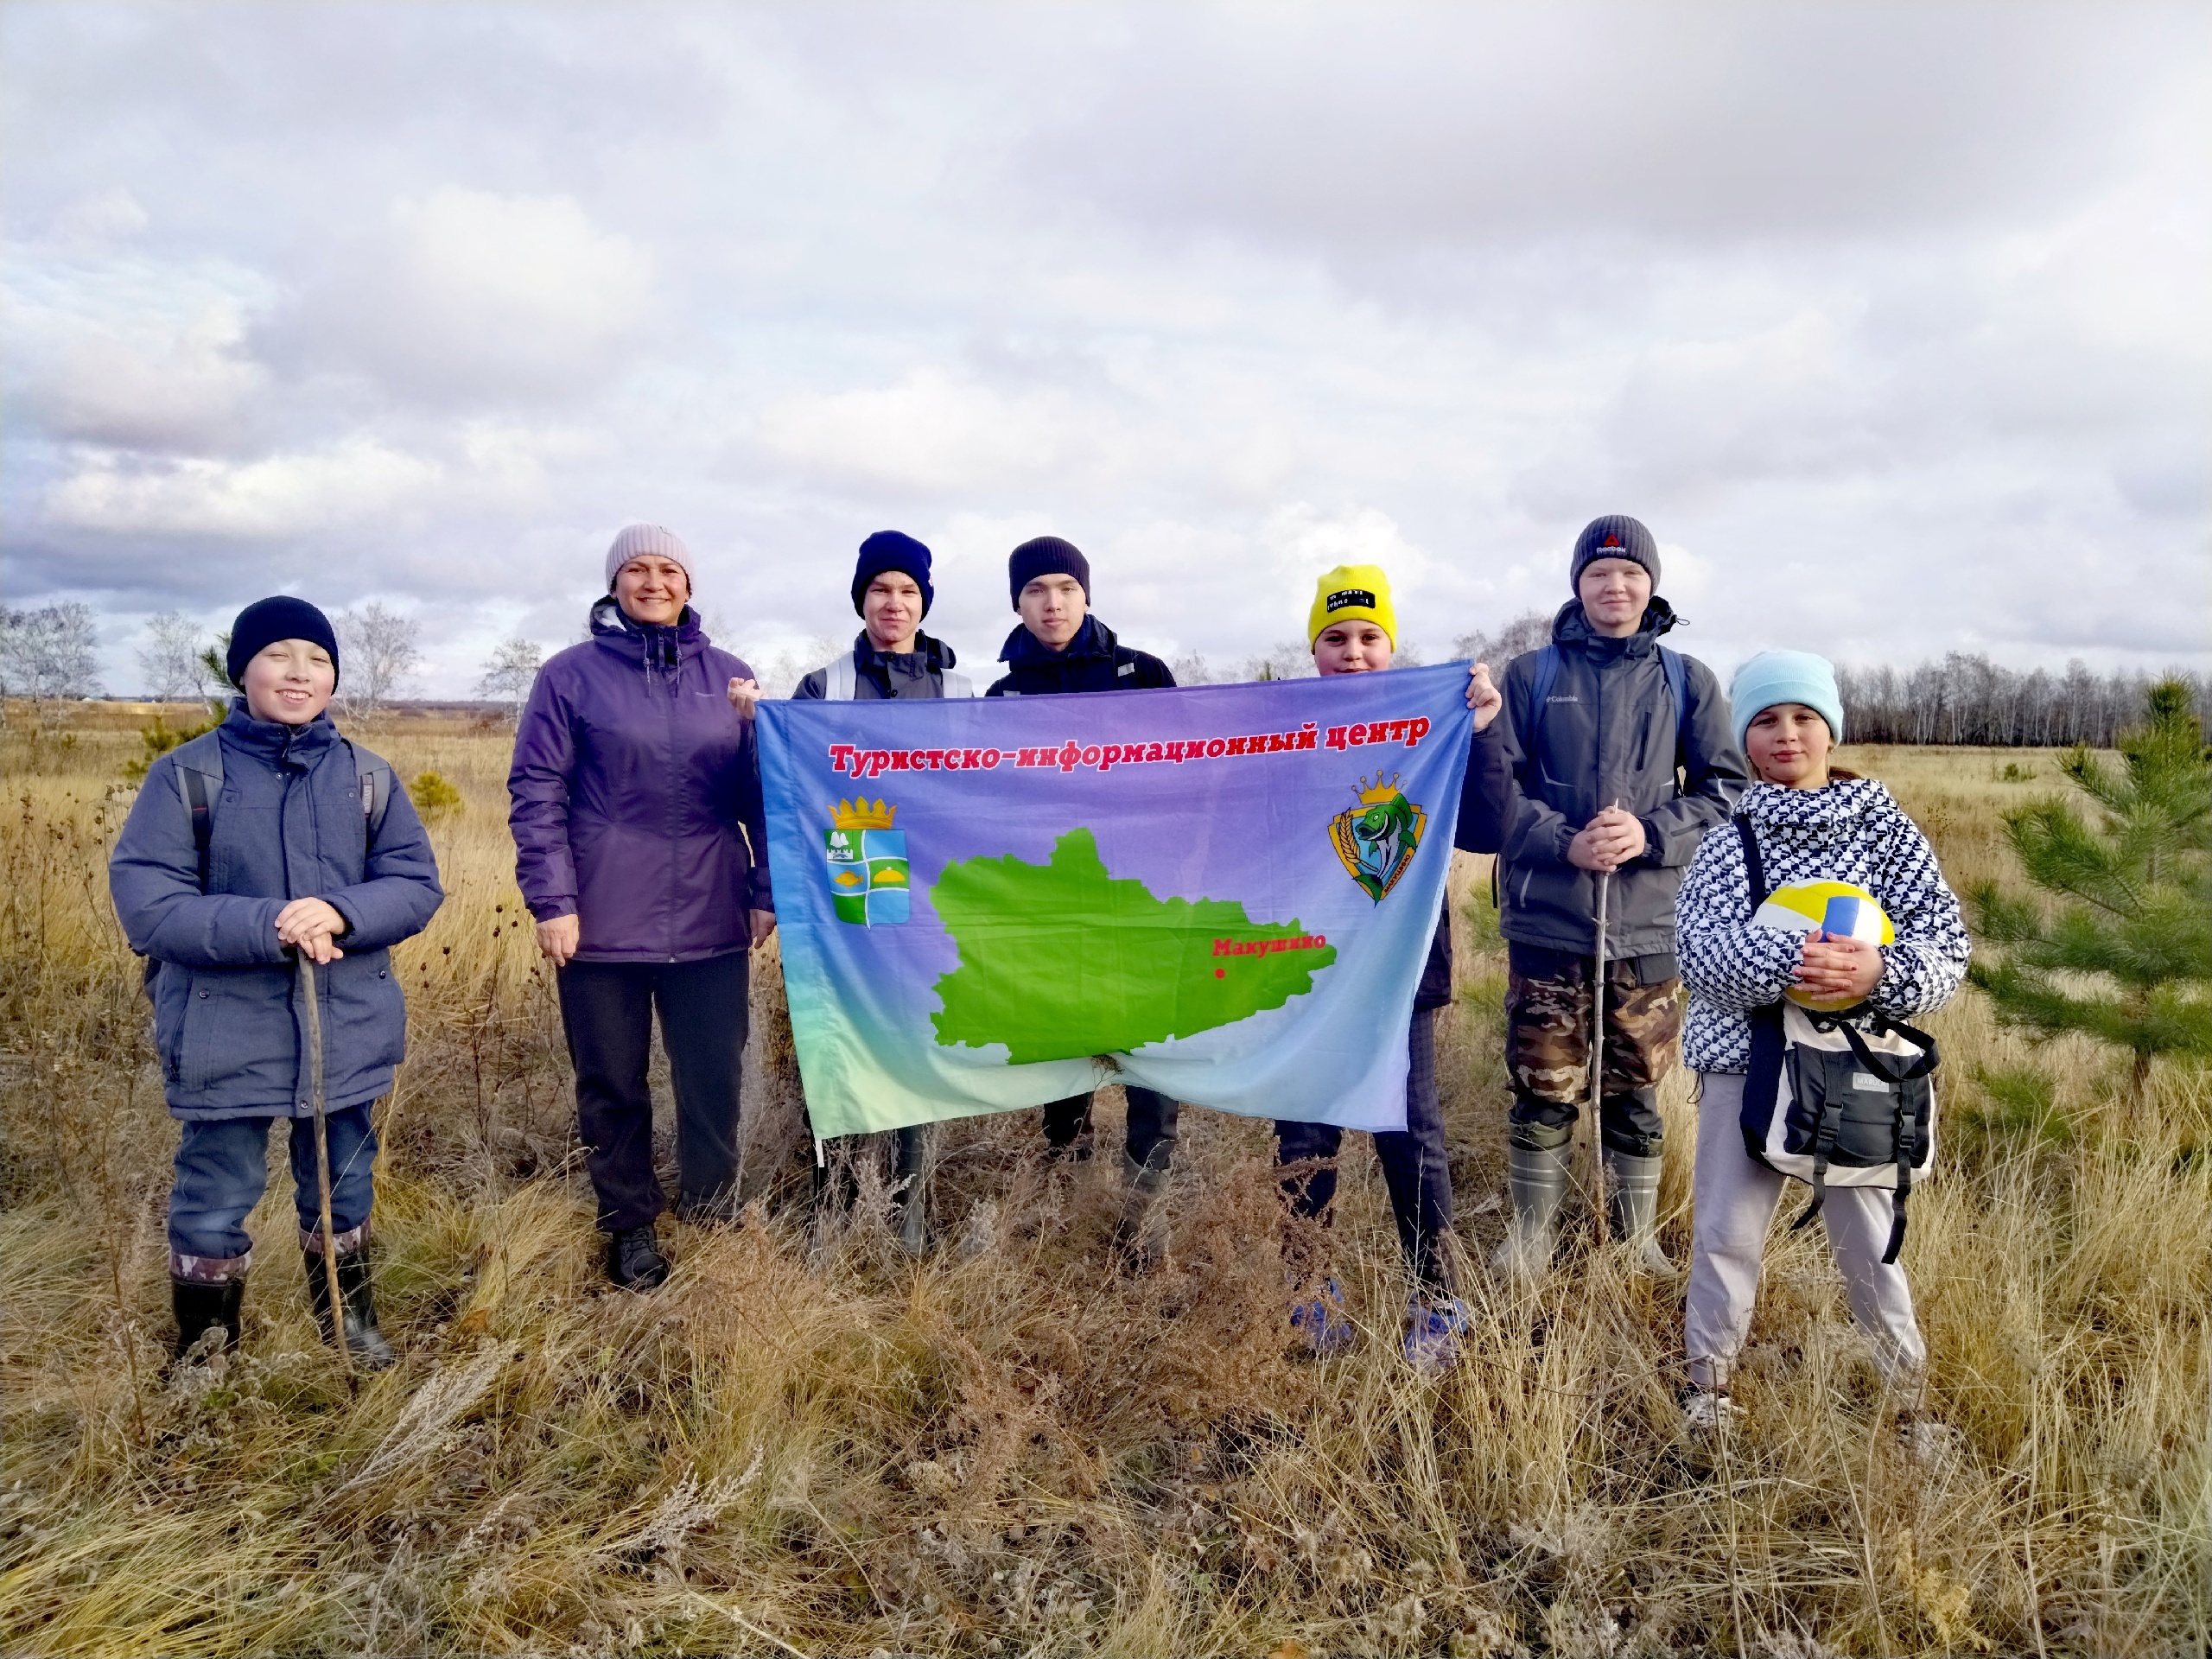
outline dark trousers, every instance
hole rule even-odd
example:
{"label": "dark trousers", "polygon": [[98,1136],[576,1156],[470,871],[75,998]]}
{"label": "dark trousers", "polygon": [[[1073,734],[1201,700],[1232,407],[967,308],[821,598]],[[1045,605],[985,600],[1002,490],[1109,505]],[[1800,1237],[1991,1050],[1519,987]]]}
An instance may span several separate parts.
{"label": "dark trousers", "polygon": [[[1593,959],[1516,944],[1510,948],[1506,1000],[1506,1057],[1514,1092],[1508,1131],[1514,1144],[1538,1151],[1566,1145],[1588,1091]],[[1681,1001],[1675,957],[1609,958],[1606,969],[1604,1051],[1599,1126],[1604,1145],[1630,1156],[1656,1156],[1663,1142],[1663,1123],[1657,1108],[1658,1084],[1675,1063],[1681,1027]]]}
{"label": "dark trousers", "polygon": [[648,1080],[652,1021],[656,1007],[671,1065],[677,1109],[679,1213],[734,1215],[738,1173],[741,1064],[748,1027],[747,956],[737,952],[698,961],[667,963],[573,961],[558,972],[559,1000],[576,1085],[580,1131],[599,1205],[598,1225],[613,1233],[648,1224],[667,1206],[652,1160],[651,1096]]}
{"label": "dark trousers", "polygon": [[[1180,1103],[1158,1092],[1134,1085],[1124,1085],[1127,1104],[1126,1149],[1130,1159],[1143,1168],[1163,1171],[1171,1165],[1178,1129]],[[1076,1148],[1079,1155],[1088,1155],[1094,1090],[1049,1103],[1043,1108],[1045,1133],[1049,1146],[1055,1154]]]}
{"label": "dark trousers", "polygon": [[[1406,1132],[1381,1132],[1371,1136],[1388,1188],[1402,1252],[1416,1280],[1429,1288],[1450,1290],[1453,1279],[1447,1243],[1454,1211],[1448,1156],[1435,1075],[1433,1009],[1416,1010],[1409,1029]],[[1286,1256],[1295,1272],[1310,1267],[1300,1223],[1328,1226],[1338,1185],[1338,1159],[1344,1130],[1325,1123],[1279,1121],[1274,1125],[1282,1195],[1295,1221],[1286,1244]]]}
{"label": "dark trousers", "polygon": [[[266,1190],[266,1139],[273,1123],[283,1123],[289,1135],[296,1209],[302,1239],[320,1235],[320,1187],[312,1118],[242,1117],[183,1123],[167,1220],[174,1277],[224,1279],[242,1274],[253,1243],[243,1224]],[[326,1135],[331,1164],[333,1223],[343,1254],[348,1249],[347,1236],[368,1222],[372,1201],[372,1170],[378,1149],[368,1103],[327,1114]]]}

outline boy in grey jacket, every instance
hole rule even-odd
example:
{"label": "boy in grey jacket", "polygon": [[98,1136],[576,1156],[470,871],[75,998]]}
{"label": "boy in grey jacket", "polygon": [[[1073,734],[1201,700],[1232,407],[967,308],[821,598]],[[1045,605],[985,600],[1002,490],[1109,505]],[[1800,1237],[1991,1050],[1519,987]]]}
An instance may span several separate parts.
{"label": "boy in grey jacket", "polygon": [[[303,601],[277,596],[246,607],[231,632],[227,672],[243,691],[218,729],[165,754],[151,766],[110,861],[111,893],[132,950],[145,957],[167,1104],[183,1126],[168,1209],[171,1280],[180,1357],[213,1329],[233,1346],[253,1242],[244,1224],[265,1187],[265,1141],[273,1120],[287,1123],[308,1287],[327,1340],[342,1339],[358,1363],[380,1370],[397,1357],[378,1330],[365,1249],[376,1145],[369,1109],[389,1088],[405,1046],[405,1007],[388,950],[425,927],[443,899],[429,842],[412,805],[385,763],[340,736],[325,713],[339,677],[337,642],[323,613]],[[313,964],[321,1017],[334,1237],[322,1237],[298,960]],[[332,1309],[322,1254],[335,1251],[343,1309]]]}
{"label": "boy in grey jacket", "polygon": [[1575,542],[1570,577],[1577,596],[1557,613],[1551,645],[1514,660],[1503,684],[1514,786],[1497,867],[1501,932],[1508,942],[1507,1057],[1514,1092],[1507,1158],[1515,1222],[1503,1262],[1529,1271],[1549,1261],[1567,1183],[1572,1129],[1587,1089],[1599,881],[1608,877],[1604,1049],[1599,1120],[1611,1225],[1653,1271],[1670,1271],[1655,1236],[1663,1127],[1656,1109],[1656,1087],[1675,1060],[1681,1016],[1672,912],[1680,878],[1707,828],[1726,819],[1746,779],[1723,695],[1709,669],[1660,645],[1678,620],[1656,590],[1661,565],[1652,534],[1634,518],[1611,514],[1592,522]]}

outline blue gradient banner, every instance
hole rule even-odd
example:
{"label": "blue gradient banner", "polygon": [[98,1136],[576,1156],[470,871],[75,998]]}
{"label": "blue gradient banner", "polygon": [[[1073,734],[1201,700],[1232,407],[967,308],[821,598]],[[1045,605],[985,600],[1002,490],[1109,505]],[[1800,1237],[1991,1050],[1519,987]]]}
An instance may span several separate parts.
{"label": "blue gradient banner", "polygon": [[1035,1105],[1122,1080],[1225,1112],[1402,1130],[1411,1002],[1440,912],[1471,730],[1463,665],[1326,678],[1069,696],[918,702],[765,702],[758,715],[784,969],[794,1035],[815,1133],[826,1137]]}

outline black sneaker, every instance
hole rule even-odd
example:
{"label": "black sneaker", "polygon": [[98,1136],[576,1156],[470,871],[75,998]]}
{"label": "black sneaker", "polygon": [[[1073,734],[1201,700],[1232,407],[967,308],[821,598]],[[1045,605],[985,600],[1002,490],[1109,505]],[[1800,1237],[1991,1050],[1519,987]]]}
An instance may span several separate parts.
{"label": "black sneaker", "polygon": [[607,1265],[609,1276],[619,1287],[641,1292],[658,1288],[669,1276],[669,1264],[658,1248],[655,1227],[651,1224],[609,1235],[607,1249]]}

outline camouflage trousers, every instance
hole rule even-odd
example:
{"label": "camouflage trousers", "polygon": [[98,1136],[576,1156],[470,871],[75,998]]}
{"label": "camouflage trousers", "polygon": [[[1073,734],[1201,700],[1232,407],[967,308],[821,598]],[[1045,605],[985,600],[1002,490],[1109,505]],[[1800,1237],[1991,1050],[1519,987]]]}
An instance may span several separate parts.
{"label": "camouflage trousers", "polygon": [[[1516,946],[1512,951],[1506,1001],[1506,1060],[1516,1098],[1509,1119],[1515,1144],[1541,1149],[1565,1144],[1588,1093],[1593,959]],[[1677,1060],[1682,1015],[1680,982],[1671,957],[1608,961],[1605,979],[1604,1056],[1599,1127],[1605,1145],[1632,1157],[1658,1153],[1664,1128],[1656,1105],[1657,1085]]]}

